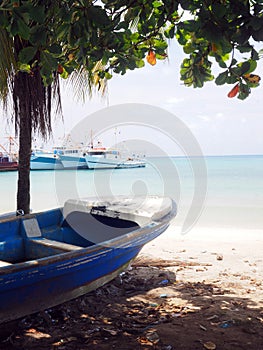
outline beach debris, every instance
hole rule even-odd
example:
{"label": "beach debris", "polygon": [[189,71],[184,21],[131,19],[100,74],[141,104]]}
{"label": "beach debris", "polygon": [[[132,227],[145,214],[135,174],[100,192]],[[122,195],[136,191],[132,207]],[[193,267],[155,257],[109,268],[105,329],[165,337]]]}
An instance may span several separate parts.
{"label": "beach debris", "polygon": [[[40,342],[50,349],[50,344],[60,350],[73,349],[81,349],[85,343],[89,348],[117,348],[125,340],[125,349],[130,350],[136,348],[166,350],[179,350],[180,344],[186,349],[195,348],[206,350],[224,349],[224,347],[241,349],[244,344],[249,349],[257,349],[256,345],[261,336],[263,317],[263,312],[248,307],[246,299],[229,296],[226,287],[242,292],[262,281],[257,276],[251,275],[249,279],[239,280],[241,276],[250,276],[246,271],[240,270],[229,286],[229,278],[235,275],[229,270],[224,270],[225,266],[221,266],[220,271],[225,271],[225,278],[217,274],[208,281],[200,281],[200,276],[197,276],[199,282],[183,280],[179,276],[176,283],[175,269],[166,269],[166,266],[175,266],[175,261],[152,260],[155,266],[149,266],[149,260],[144,259],[143,266],[134,266],[132,270],[127,272],[99,289],[84,296],[79,299],[58,307],[47,310],[45,316],[40,314],[28,316],[19,322],[17,329],[9,330],[0,339],[0,349],[7,350],[13,348],[36,349]],[[184,326],[191,330],[186,337],[180,334]],[[187,267],[198,265],[193,261],[184,261]],[[225,298],[214,298],[216,296],[226,294]],[[196,277],[195,268],[190,272]],[[211,337],[211,332],[215,333],[215,338]],[[250,343],[246,341],[251,334]],[[263,282],[257,290],[263,287]],[[162,292],[164,298],[159,298]],[[212,259],[216,260],[216,253]],[[167,286],[165,280],[170,281]]]}
{"label": "beach debris", "polygon": [[194,271],[199,272],[203,272],[207,270],[206,268],[198,268]]}
{"label": "beach debris", "polygon": [[115,329],[102,328],[102,330],[101,330],[104,334],[105,335],[117,336],[118,335],[118,331],[114,330]]}
{"label": "beach debris", "polygon": [[161,293],[159,297],[162,298],[167,298],[169,296],[167,294],[163,293],[162,295]]}
{"label": "beach debris", "polygon": [[160,283],[159,281],[159,285],[167,285],[170,281],[167,279],[162,280]]}
{"label": "beach debris", "polygon": [[223,260],[223,255],[221,254],[217,254],[216,257],[217,260],[219,261]]}
{"label": "beach debris", "polygon": [[160,338],[156,330],[157,329],[150,329],[142,336],[136,339],[138,340],[140,344],[147,345],[151,345],[149,346],[156,345],[160,340]]}
{"label": "beach debris", "polygon": [[219,318],[219,316],[218,315],[215,315],[208,317],[207,320],[213,320],[217,318]]}
{"label": "beach debris", "polygon": [[232,326],[234,322],[230,320],[231,321],[226,321],[222,323],[218,326],[221,326],[219,327],[224,329],[228,328]]}
{"label": "beach debris", "polygon": [[147,332],[145,336],[147,337],[145,338],[151,342],[151,343],[156,344],[160,341],[160,339],[158,334],[155,330],[151,330]]}
{"label": "beach debris", "polygon": [[154,307],[154,308],[159,306],[159,304],[155,303],[150,303],[149,306]]}
{"label": "beach debris", "polygon": [[211,341],[207,341],[209,342],[205,342],[203,345],[205,349],[210,350],[215,350],[216,348],[216,344]]}

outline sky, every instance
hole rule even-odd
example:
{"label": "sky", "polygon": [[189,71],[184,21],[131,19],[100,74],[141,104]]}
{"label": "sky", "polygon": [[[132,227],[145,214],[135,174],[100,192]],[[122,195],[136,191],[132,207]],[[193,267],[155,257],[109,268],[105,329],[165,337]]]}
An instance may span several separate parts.
{"label": "sky", "polygon": [[[71,92],[63,90],[62,100],[63,106],[64,121],[56,120],[53,127],[55,143],[70,132],[84,119],[105,108],[110,108],[117,105],[131,103],[137,104],[141,103],[160,108],[176,116],[191,132],[200,146],[204,155],[263,154],[263,104],[262,100],[263,94],[263,62],[258,62],[258,67],[254,73],[261,75],[261,86],[252,90],[251,94],[246,100],[242,101],[236,98],[231,99],[226,96],[231,89],[233,85],[216,86],[214,82],[206,83],[202,89],[195,89],[191,87],[185,87],[179,79],[180,64],[183,58],[181,48],[171,45],[168,51],[169,60],[157,62],[156,66],[151,66],[146,62],[145,67],[134,71],[129,71],[123,76],[115,75],[108,83],[108,95],[103,99],[99,94],[95,94],[91,100],[87,99],[84,104],[73,99]],[[135,128],[122,130],[120,141],[131,138],[137,137],[141,139],[145,136],[154,142],[163,136],[155,133],[153,129],[141,130]],[[1,131],[2,135],[10,133],[10,127],[3,127]],[[162,139],[163,144],[169,144],[169,139]],[[177,155],[177,149],[173,149],[173,155]],[[164,130],[166,120],[163,117]],[[114,126],[110,133],[115,132]],[[108,135],[104,137],[108,142]],[[91,130],[87,130],[88,135]]]}
{"label": "sky", "polygon": [[80,120],[90,114],[103,108],[125,103],[142,103],[161,108],[173,114],[183,122],[192,132],[205,155],[257,154],[263,154],[263,64],[261,59],[255,72],[262,76],[261,86],[252,90],[251,94],[246,100],[242,101],[236,98],[229,99],[226,94],[232,89],[233,85],[216,86],[214,82],[209,82],[201,89],[195,89],[191,87],[185,87],[179,79],[180,64],[183,57],[181,50],[173,46],[168,49],[169,61],[158,61],[154,67],[146,63],[144,68],[129,72],[122,76],[115,75],[108,83],[108,96],[104,100],[96,96],[84,105],[72,101],[69,95],[64,99],[65,127],[66,132],[72,128]]}

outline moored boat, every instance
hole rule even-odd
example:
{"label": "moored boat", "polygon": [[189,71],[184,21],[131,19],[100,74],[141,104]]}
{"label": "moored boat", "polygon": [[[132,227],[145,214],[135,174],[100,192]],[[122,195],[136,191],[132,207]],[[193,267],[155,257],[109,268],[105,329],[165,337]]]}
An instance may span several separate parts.
{"label": "moored boat", "polygon": [[128,266],[131,260],[135,258],[145,244],[158,236],[168,228],[170,222],[176,214],[176,204],[169,198],[150,196],[146,198],[137,197],[133,198],[122,197],[102,199],[70,200],[65,203],[64,207],[18,217],[4,217],[0,222],[0,322],[10,321],[21,317],[59,304],[71,299],[75,298],[101,286],[114,278]]}
{"label": "moored boat", "polygon": [[86,153],[85,157],[87,165],[89,169],[107,169],[128,168],[132,168],[145,167],[146,163],[139,159],[128,157],[123,157],[120,151],[112,149],[108,149],[100,147],[96,147],[94,148],[90,148]]}

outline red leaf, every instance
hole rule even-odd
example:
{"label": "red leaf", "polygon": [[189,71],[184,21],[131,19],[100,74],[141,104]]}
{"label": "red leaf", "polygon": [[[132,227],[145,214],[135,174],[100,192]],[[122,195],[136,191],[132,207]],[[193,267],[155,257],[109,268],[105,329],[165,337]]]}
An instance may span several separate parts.
{"label": "red leaf", "polygon": [[239,83],[237,83],[228,94],[227,96],[230,98],[232,98],[236,96],[238,94],[239,90]]}

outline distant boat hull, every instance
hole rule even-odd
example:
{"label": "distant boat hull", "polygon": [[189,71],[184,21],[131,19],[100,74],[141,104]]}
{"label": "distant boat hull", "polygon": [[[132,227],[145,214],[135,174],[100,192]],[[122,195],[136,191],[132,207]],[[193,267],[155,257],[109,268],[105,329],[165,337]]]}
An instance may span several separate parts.
{"label": "distant boat hull", "polygon": [[63,169],[63,166],[60,159],[56,154],[50,153],[38,153],[34,154],[34,152],[31,156],[30,163],[30,169],[33,170],[58,170]]}
{"label": "distant boat hull", "polygon": [[85,158],[86,157],[76,156],[60,155],[61,162],[63,166],[64,169],[86,169],[88,168]]}
{"label": "distant boat hull", "polygon": [[12,159],[8,156],[3,156],[1,152],[0,159],[0,171],[6,171],[17,170],[18,168],[18,162]]}
{"label": "distant boat hull", "polygon": [[0,220],[0,243],[2,248],[0,252],[0,322],[6,322],[59,304],[71,299],[75,298],[101,286],[114,278],[128,266],[131,260],[135,258],[145,244],[158,236],[168,227],[171,220],[176,214],[176,206],[171,199],[155,197],[130,199],[123,197],[112,200],[98,201],[94,200],[76,201],[68,201],[64,207],[21,217],[10,218],[6,217]]}
{"label": "distant boat hull", "polygon": [[15,162],[10,161],[5,163],[0,163],[0,171],[13,171],[18,169],[18,162],[14,161]]}
{"label": "distant boat hull", "polygon": [[140,160],[132,159],[124,159],[105,156],[100,156],[88,155],[84,158],[86,158],[86,162],[89,169],[103,169],[132,168],[145,167],[146,163]]}

